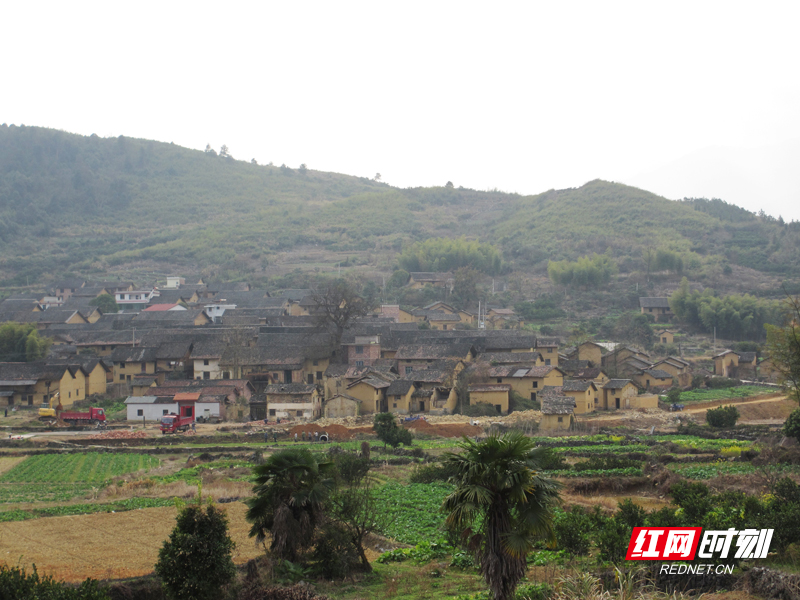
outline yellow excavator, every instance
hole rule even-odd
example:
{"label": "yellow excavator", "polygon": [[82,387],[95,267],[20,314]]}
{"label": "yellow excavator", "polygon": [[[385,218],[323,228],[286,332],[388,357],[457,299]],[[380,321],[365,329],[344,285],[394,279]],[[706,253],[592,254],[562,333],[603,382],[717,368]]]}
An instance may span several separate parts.
{"label": "yellow excavator", "polygon": [[[58,415],[63,409],[63,407],[57,399],[59,396],[59,392],[56,392],[46,406],[42,406],[38,411],[38,416],[39,420],[52,424],[56,423],[58,419]],[[57,400],[57,404],[53,409],[52,407]]]}

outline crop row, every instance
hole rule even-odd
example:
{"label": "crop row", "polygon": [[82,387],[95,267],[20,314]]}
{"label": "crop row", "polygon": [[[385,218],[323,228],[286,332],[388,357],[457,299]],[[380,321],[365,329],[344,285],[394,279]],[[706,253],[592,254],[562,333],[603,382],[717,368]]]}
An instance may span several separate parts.
{"label": "crop row", "polygon": [[36,484],[0,484],[0,504],[4,504],[28,502],[63,502],[79,496],[84,495],[91,491],[92,486],[87,484],[61,484],[40,483]]}
{"label": "crop row", "polygon": [[[695,465],[685,465],[671,464],[667,466],[685,478],[700,480],[710,479],[721,475],[744,474],[752,474],[757,472],[759,469],[750,463],[742,462],[720,462]],[[771,475],[778,475],[794,473],[798,473],[798,468],[794,466],[785,465],[771,467]]]}
{"label": "crop row", "polygon": [[643,475],[641,468],[633,467],[625,467],[623,468],[597,469],[587,469],[579,471],[567,470],[563,470],[545,471],[546,474],[553,477],[594,477],[617,476],[634,477]]}
{"label": "crop row", "polygon": [[20,509],[0,512],[0,522],[19,521],[42,517],[77,515],[107,512],[120,512],[145,508],[169,506],[173,506],[176,500],[168,498],[149,498],[139,497],[107,503],[80,504],[63,506],[58,506],[25,510]]}
{"label": "crop row", "polygon": [[55,454],[32,456],[17,464],[0,478],[0,483],[73,483],[102,484],[114,477],[142,469],[150,469],[159,465],[159,460],[153,456],[140,454],[75,453],[77,454]]}

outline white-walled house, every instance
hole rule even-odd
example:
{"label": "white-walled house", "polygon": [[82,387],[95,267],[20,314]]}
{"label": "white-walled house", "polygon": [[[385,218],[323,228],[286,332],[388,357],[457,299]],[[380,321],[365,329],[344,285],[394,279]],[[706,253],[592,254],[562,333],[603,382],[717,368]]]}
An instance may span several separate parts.
{"label": "white-walled house", "polygon": [[140,396],[136,397],[130,396],[125,401],[127,412],[127,421],[142,422],[143,419],[147,421],[160,421],[162,416],[171,413],[176,414],[178,410],[178,403],[171,398],[151,396]]}

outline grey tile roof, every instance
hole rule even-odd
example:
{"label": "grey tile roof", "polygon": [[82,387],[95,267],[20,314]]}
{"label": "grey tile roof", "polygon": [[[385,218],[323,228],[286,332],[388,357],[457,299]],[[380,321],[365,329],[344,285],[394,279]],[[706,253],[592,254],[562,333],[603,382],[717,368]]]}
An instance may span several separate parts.
{"label": "grey tile roof", "polygon": [[407,394],[414,384],[413,385],[413,381],[405,379],[399,379],[392,382],[386,390],[386,396],[392,396],[403,395]]}
{"label": "grey tile roof", "polygon": [[639,303],[641,308],[669,308],[669,299],[666,297],[639,297]]}
{"label": "grey tile roof", "polygon": [[611,379],[604,383],[602,387],[605,389],[622,389],[625,385],[630,383],[633,384],[632,380],[628,379]]}
{"label": "grey tile roof", "polygon": [[562,387],[562,392],[586,392],[589,388],[594,387],[593,381],[581,380],[564,380]]}

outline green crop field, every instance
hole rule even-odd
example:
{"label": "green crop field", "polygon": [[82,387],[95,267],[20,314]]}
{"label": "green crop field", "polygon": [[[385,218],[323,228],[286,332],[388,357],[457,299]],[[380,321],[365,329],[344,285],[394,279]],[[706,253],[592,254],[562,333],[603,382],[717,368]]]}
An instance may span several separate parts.
{"label": "green crop field", "polygon": [[53,454],[28,457],[0,477],[0,503],[9,503],[39,501],[56,502],[64,501],[104,486],[114,477],[143,469],[152,469],[160,464],[159,459],[148,455],[129,454],[78,453],[69,455]]}
{"label": "green crop field", "polygon": [[380,513],[388,515],[382,533],[403,543],[414,545],[423,542],[437,542],[444,538],[443,530],[444,516],[439,510],[446,496],[453,490],[452,486],[445,484],[403,484],[389,483],[378,488],[375,493]]}
{"label": "green crop field", "polygon": [[690,402],[715,401],[730,399],[735,399],[777,393],[779,390],[773,388],[758,386],[737,386],[739,387],[715,389],[699,389],[681,393],[680,400],[681,403]]}

